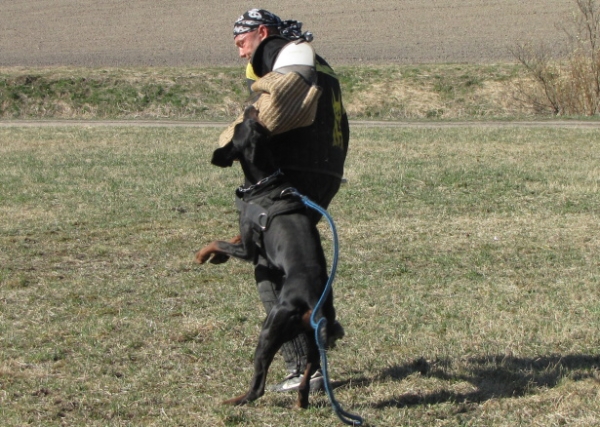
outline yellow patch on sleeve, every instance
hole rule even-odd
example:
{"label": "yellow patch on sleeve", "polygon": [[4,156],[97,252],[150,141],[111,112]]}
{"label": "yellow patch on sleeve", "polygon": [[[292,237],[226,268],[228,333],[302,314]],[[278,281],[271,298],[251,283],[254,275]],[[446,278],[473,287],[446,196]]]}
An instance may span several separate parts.
{"label": "yellow patch on sleeve", "polygon": [[255,81],[257,81],[259,78],[256,74],[253,68],[251,63],[250,62],[247,64],[246,71],[246,78]]}

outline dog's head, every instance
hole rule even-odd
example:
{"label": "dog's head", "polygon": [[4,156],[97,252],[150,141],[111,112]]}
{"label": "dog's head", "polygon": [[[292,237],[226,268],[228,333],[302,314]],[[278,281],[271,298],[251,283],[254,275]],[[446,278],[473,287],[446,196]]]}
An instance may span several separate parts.
{"label": "dog's head", "polygon": [[211,162],[214,166],[227,167],[232,166],[234,160],[239,160],[244,161],[250,164],[256,164],[262,160],[266,160],[263,148],[269,136],[269,131],[258,121],[258,110],[253,106],[247,106],[244,112],[244,120],[235,127],[232,140],[226,145],[215,150]]}

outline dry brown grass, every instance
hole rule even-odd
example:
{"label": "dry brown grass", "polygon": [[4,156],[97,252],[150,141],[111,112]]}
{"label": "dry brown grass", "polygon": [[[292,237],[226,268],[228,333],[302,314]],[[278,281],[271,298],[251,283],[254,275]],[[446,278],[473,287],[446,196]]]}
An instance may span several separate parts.
{"label": "dry brown grass", "polygon": [[[239,113],[247,94],[242,67],[184,68],[140,67],[99,69],[64,67],[51,67],[34,69],[0,68],[0,119],[168,119],[218,121],[233,120]],[[420,66],[404,65],[341,66],[336,69],[341,81],[346,108],[352,120],[447,119],[515,118],[530,115],[531,109],[519,102],[513,82],[524,82],[520,75],[521,71],[515,64],[425,64]]]}

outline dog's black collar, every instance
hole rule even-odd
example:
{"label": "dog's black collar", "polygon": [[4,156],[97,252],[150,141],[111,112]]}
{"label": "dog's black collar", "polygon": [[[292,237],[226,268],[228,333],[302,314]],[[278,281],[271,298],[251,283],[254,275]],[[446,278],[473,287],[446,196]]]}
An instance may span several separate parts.
{"label": "dog's black collar", "polygon": [[280,168],[278,170],[271,175],[270,175],[251,185],[247,187],[240,186],[237,191],[242,194],[245,193],[253,191],[261,187],[274,180],[280,176],[284,174],[283,173]]}

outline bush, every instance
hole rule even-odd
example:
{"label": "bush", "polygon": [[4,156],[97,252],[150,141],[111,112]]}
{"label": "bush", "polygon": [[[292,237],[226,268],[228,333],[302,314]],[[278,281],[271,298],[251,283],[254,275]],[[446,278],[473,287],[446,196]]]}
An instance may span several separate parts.
{"label": "bush", "polygon": [[578,9],[568,27],[558,24],[559,28],[566,34],[568,42],[566,51],[561,55],[554,54],[551,46],[543,45],[535,47],[530,44],[521,44],[511,51],[515,57],[525,68],[536,84],[533,88],[522,83],[519,87],[519,91],[538,113],[549,109],[556,115],[598,115],[600,108],[600,6],[597,0],[574,0]]}

